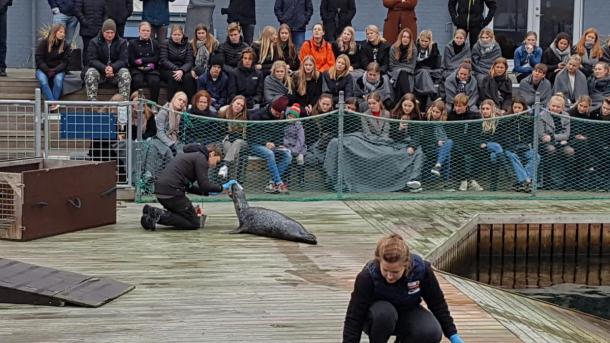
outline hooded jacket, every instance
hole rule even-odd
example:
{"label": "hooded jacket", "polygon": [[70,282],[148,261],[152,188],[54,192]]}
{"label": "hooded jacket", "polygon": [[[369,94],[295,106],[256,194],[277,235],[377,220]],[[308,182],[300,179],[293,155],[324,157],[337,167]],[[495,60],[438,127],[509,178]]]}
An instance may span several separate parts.
{"label": "hooded jacket", "polygon": [[243,95],[247,101],[247,107],[251,108],[256,104],[261,104],[263,97],[263,90],[264,80],[262,72],[253,67],[247,68],[240,62],[239,66],[233,70],[229,88],[229,98],[232,99],[237,95]]}
{"label": "hooded jacket", "polygon": [[[211,183],[208,178],[208,172],[209,168],[208,161],[209,153],[207,147],[197,143],[185,145],[183,149],[184,154],[179,154],[169,162],[167,166],[161,173],[155,183],[155,194],[165,195],[182,196],[187,192],[202,195],[207,195],[211,192],[223,192],[223,186]],[[197,186],[192,185],[197,181]]]}

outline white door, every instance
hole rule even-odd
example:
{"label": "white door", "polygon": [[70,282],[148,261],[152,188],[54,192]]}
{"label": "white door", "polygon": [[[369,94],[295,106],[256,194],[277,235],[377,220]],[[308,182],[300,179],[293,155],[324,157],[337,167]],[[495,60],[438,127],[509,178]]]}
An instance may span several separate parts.
{"label": "white door", "polygon": [[582,0],[515,0],[513,1],[498,1],[496,13],[493,22],[493,29],[496,35],[496,39],[501,46],[505,58],[510,59],[514,58],[514,51],[521,43],[527,31],[538,32],[540,47],[547,48],[559,32],[565,32],[575,37],[574,40],[578,40],[582,30]]}

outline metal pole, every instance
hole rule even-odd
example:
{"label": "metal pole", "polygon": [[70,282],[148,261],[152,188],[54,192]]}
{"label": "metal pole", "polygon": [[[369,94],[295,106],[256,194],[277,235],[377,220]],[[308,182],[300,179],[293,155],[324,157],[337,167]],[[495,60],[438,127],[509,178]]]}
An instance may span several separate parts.
{"label": "metal pole", "polygon": [[539,161],[538,155],[539,147],[539,139],[538,132],[540,123],[539,122],[539,118],[541,106],[540,99],[540,92],[536,92],[535,96],[534,113],[533,120],[534,118],[534,129],[532,147],[534,151],[533,159],[532,163],[533,167],[532,184],[532,196],[536,196],[537,192],[538,175]]}
{"label": "metal pole", "polygon": [[132,129],[131,131],[132,125],[132,104],[130,103],[127,110],[127,130],[126,128],[127,134],[126,154],[127,166],[127,182],[129,187],[133,186],[132,185],[132,143],[133,145],[132,138]]}
{"label": "metal pole", "polygon": [[337,174],[337,186],[338,188],[337,193],[338,199],[342,199],[343,195],[343,183],[342,160],[343,143],[344,123],[345,104],[344,97],[344,93],[342,90],[339,94],[338,123],[338,143]]}
{"label": "metal pole", "polygon": [[43,111],[44,119],[44,146],[43,157],[46,158],[48,157],[49,147],[49,141],[50,137],[49,130],[49,125],[48,110],[49,106],[48,102],[45,101],[44,106],[44,113]]}
{"label": "metal pole", "polygon": [[41,92],[40,88],[36,88],[35,91],[34,119],[35,141],[35,157],[42,157],[41,146],[41,132],[42,118],[41,107],[42,105]]}

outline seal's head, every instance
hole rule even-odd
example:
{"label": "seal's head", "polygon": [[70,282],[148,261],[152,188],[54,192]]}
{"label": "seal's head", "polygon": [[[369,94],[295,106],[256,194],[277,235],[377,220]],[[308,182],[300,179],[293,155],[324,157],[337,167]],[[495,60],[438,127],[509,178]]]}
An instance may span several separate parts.
{"label": "seal's head", "polygon": [[235,209],[238,216],[239,217],[240,212],[245,209],[249,207],[248,203],[247,202],[244,190],[244,188],[238,183],[231,185],[231,191],[230,196],[233,200]]}

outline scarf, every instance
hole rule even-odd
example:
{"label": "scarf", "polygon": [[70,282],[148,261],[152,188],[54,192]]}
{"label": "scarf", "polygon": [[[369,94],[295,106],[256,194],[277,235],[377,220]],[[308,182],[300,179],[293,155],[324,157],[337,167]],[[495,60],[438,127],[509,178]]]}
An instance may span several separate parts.
{"label": "scarf", "polygon": [[209,52],[206,46],[205,47],[205,42],[199,41],[196,42],[197,49],[195,59],[195,65],[198,66],[203,66],[207,65],[209,58]]}
{"label": "scarf", "polygon": [[363,84],[367,91],[367,93],[373,92],[374,91],[379,87],[381,82],[381,78],[374,83],[370,83],[367,78],[368,72],[365,72],[363,76],[362,77]]}
{"label": "scarf", "polygon": [[480,47],[480,51],[482,56],[484,56],[490,53],[494,50],[495,46],[495,42],[493,41],[489,43],[484,43],[480,40],[479,39],[478,43]]}
{"label": "scarf", "polygon": [[560,61],[560,63],[567,63],[569,59],[570,55],[570,51],[571,52],[569,48],[567,48],[562,51],[557,48],[555,44],[555,42],[551,42],[550,48],[552,51]]}
{"label": "scarf", "polygon": [[429,49],[421,49],[423,50],[418,50],[418,53],[416,58],[418,63],[419,62],[426,60],[429,56]]}
{"label": "scarf", "polygon": [[599,62],[599,58],[593,58],[591,57],[591,53],[593,45],[592,43],[586,43],[585,46],[586,51],[585,52],[582,57],[582,64],[585,65],[594,66]]}
{"label": "scarf", "polygon": [[173,109],[170,103],[167,109],[168,109],[168,114],[169,126],[168,130],[166,134],[172,141],[177,142],[178,142],[178,138],[179,128],[181,117],[181,113],[177,111],[173,110]]}
{"label": "scarf", "polygon": [[457,55],[464,49],[464,48],[466,44],[464,42],[462,45],[458,45],[454,42],[456,41],[452,41],[452,45],[456,56]]}

